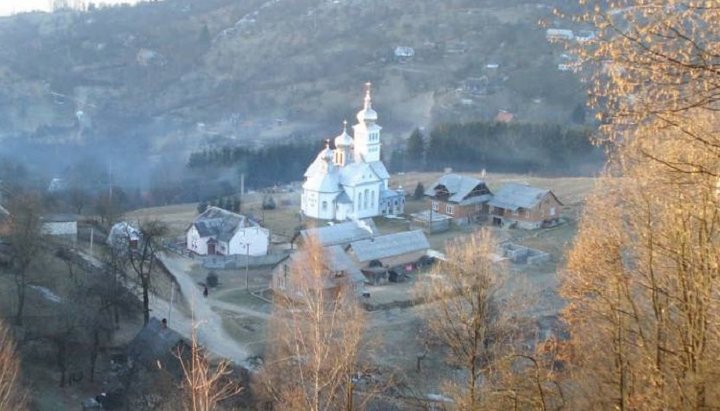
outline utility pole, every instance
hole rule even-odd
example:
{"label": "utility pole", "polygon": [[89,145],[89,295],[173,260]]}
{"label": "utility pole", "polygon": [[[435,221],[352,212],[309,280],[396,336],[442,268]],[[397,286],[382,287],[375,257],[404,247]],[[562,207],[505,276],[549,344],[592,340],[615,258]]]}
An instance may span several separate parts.
{"label": "utility pole", "polygon": [[170,323],[172,309],[174,301],[175,287],[174,282],[171,282],[171,292],[170,303],[168,308],[168,312],[167,321],[169,325]]}
{"label": "utility pole", "polygon": [[246,243],[246,256],[245,275],[245,279],[246,291],[250,292],[249,291],[249,249],[250,243]]}
{"label": "utility pole", "polygon": [[240,203],[238,212],[241,212],[243,207],[244,199],[245,174],[241,172],[240,181]]}

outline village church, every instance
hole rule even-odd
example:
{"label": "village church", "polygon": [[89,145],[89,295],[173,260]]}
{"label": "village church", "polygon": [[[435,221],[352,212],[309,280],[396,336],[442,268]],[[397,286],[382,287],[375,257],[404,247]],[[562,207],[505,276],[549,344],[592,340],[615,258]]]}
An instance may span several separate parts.
{"label": "village church", "polygon": [[378,116],[372,105],[370,83],[367,82],[363,108],[357,114],[357,123],[353,127],[353,136],[349,136],[346,121],[342,133],[334,139],[334,150],[330,146],[330,141],[326,141],[326,146],[319,154],[304,174],[305,179],[301,201],[302,212],[305,216],[325,220],[335,220],[360,219],[384,215],[396,215],[404,212],[405,194],[403,189],[389,189],[389,174],[381,159],[381,128],[377,123]]}

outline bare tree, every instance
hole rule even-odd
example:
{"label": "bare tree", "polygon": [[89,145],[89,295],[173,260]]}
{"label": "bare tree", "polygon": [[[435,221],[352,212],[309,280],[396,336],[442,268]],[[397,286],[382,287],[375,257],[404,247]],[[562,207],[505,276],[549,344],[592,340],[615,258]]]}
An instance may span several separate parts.
{"label": "bare tree", "polygon": [[[629,141],[651,142],[656,133],[671,134],[674,141],[703,150],[717,162],[720,157],[720,138],[716,130],[720,97],[720,78],[718,74],[720,38],[720,8],[710,2],[679,0],[650,1],[638,0],[621,0],[608,6],[606,2],[581,0],[589,10],[578,18],[595,26],[595,38],[589,42],[578,43],[574,49],[591,70],[593,79],[590,97],[592,105],[599,110],[604,121],[600,137],[614,144],[622,145]],[[708,164],[704,161],[696,162],[694,158],[680,158],[669,153],[655,150],[641,150],[635,153],[663,164],[672,171],[680,173],[706,173],[715,177],[720,176],[716,164]]]}
{"label": "bare tree", "polygon": [[67,193],[67,200],[69,204],[74,210],[78,215],[82,214],[82,211],[87,207],[91,200],[89,193],[84,189],[80,187],[71,187]]}
{"label": "bare tree", "polygon": [[604,112],[605,124],[600,135],[613,144],[611,176],[603,179],[588,200],[577,238],[570,253],[562,289],[569,303],[563,315],[570,327],[575,355],[571,370],[578,393],[572,396],[575,408],[593,407],[622,409],[710,409],[720,405],[720,394],[716,383],[719,370],[715,360],[720,354],[720,335],[718,311],[720,244],[718,182],[720,176],[719,89],[720,6],[711,2],[671,0],[660,2],[627,0],[614,4],[609,11],[601,7],[585,17],[596,25],[597,39],[579,52],[590,63],[604,66],[595,76],[593,100]]}
{"label": "bare tree", "polygon": [[199,344],[197,340],[197,324],[193,324],[190,353],[187,359],[181,351],[177,355],[181,363],[184,377],[183,386],[187,396],[185,407],[188,411],[211,411],[216,409],[218,403],[234,397],[242,392],[243,387],[233,379],[231,364],[226,360],[222,360],[213,365],[206,352]]}
{"label": "bare tree", "polygon": [[25,296],[31,263],[37,259],[42,249],[41,224],[41,214],[42,210],[39,197],[29,194],[21,194],[12,199],[9,207],[10,215],[10,231],[8,238],[11,245],[10,265],[9,270],[14,279],[16,287],[17,303],[15,317],[16,325],[22,325],[25,305]]}
{"label": "bare tree", "polygon": [[269,326],[270,345],[262,381],[266,392],[277,409],[322,411],[320,410],[354,409],[352,375],[357,370],[358,356],[364,325],[364,315],[358,303],[356,292],[347,274],[332,272],[329,267],[326,253],[315,240],[310,240],[305,249],[292,263],[287,280],[289,289],[288,298],[278,295],[274,301],[275,307]]}
{"label": "bare tree", "polygon": [[[137,250],[129,249],[129,259],[130,265],[136,275],[137,282],[140,287],[142,295],[142,302],[144,323],[147,324],[150,318],[150,294],[152,286],[152,277],[156,266],[157,254],[161,247],[160,243],[162,236],[166,234],[167,228],[164,223],[157,221],[149,221],[142,224],[139,230],[141,238],[140,243]],[[130,242],[128,246],[130,249]]]}
{"label": "bare tree", "polygon": [[0,321],[0,410],[23,410],[27,408],[26,401],[26,395],[24,391],[21,387],[20,374],[20,363],[16,349],[14,340],[8,328]]}
{"label": "bare tree", "polygon": [[520,349],[522,319],[520,315],[520,306],[513,306],[509,297],[501,298],[501,288],[506,277],[505,268],[493,258],[496,251],[496,244],[488,229],[483,229],[464,241],[450,244],[447,249],[447,260],[436,265],[427,282],[419,282],[415,292],[430,305],[425,313],[428,330],[446,352],[446,361],[464,372],[464,377],[447,381],[446,388],[453,401],[453,407],[461,410],[525,408],[549,409],[558,393],[557,389],[550,384],[542,362],[536,359],[534,355]]}

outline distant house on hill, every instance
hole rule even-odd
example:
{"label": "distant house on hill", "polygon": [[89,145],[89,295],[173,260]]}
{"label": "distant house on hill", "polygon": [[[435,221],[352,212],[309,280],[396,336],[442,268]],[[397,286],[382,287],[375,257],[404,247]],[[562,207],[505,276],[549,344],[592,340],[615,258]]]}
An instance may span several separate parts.
{"label": "distant house on hill", "polygon": [[312,237],[318,242],[321,247],[326,247],[336,245],[344,246],[359,240],[370,238],[378,233],[378,229],[372,219],[368,218],[363,220],[349,221],[326,226],[302,230],[300,234],[303,241],[306,245]]}
{"label": "distant house on hill", "polygon": [[47,190],[50,193],[59,193],[67,190],[68,189],[68,185],[67,181],[61,178],[53,178],[50,183]]}
{"label": "distant house on hill", "polygon": [[366,269],[380,266],[389,268],[400,267],[404,267],[416,263],[421,257],[425,256],[430,247],[429,243],[423,231],[419,230],[415,230],[384,235],[368,239],[353,242],[347,249],[348,254],[360,269]]}
{"label": "distant house on hill", "polygon": [[455,174],[448,174],[443,176],[435,182],[425,191],[425,195],[428,199],[432,212],[445,215],[452,218],[454,223],[462,225],[472,222],[478,218],[487,215],[488,211],[487,202],[492,198],[492,194],[484,181],[472,177]]}
{"label": "distant house on hill", "polygon": [[533,229],[557,224],[560,216],[560,208],[562,204],[551,190],[515,183],[508,183],[501,187],[488,203],[493,224],[500,225],[515,225],[520,228]]}
{"label": "distant house on hill", "polygon": [[199,255],[242,255],[259,256],[266,255],[268,251],[270,235],[268,230],[246,216],[234,213],[215,207],[209,207],[206,211],[199,215],[186,231],[187,250]]}
{"label": "distant house on hill", "polygon": [[546,30],[546,40],[565,40],[567,41],[572,40],[575,38],[573,31],[568,29],[561,29],[551,28]]}
{"label": "distant house on hill", "polygon": [[411,59],[415,56],[415,51],[412,47],[402,46],[397,46],[394,50],[394,56],[396,60],[401,61],[407,61]]}
{"label": "distant house on hill", "polygon": [[499,111],[495,117],[495,121],[497,122],[504,123],[508,123],[512,122],[514,118],[514,114],[508,111],[504,110],[499,110]]}
{"label": "distant house on hill", "polygon": [[166,62],[165,58],[159,53],[153,50],[143,48],[138,51],[136,55],[136,61],[138,65],[145,67],[153,65],[160,66],[165,66]]}
{"label": "distant house on hill", "polygon": [[272,283],[272,291],[291,299],[303,299],[307,293],[321,291],[329,298],[334,297],[344,287],[350,287],[354,295],[361,295],[365,279],[362,273],[339,244],[322,248],[321,263],[324,271],[321,278],[316,281],[312,274],[312,255],[307,251],[300,251],[293,254],[284,262],[276,267],[273,272]]}

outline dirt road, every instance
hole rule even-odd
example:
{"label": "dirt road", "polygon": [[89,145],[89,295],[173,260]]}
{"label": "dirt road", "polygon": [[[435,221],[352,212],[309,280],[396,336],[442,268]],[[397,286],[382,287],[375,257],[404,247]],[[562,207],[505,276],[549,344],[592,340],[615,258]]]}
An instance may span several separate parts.
{"label": "dirt road", "polygon": [[163,253],[159,257],[176,280],[185,299],[189,302],[194,319],[173,318],[175,324],[177,320],[187,321],[183,328],[189,329],[193,321],[197,324],[197,333],[200,343],[215,355],[231,360],[238,364],[243,364],[247,358],[249,351],[234,340],[223,328],[221,316],[213,310],[207,299],[203,297],[201,289],[187,273],[189,268],[187,259],[167,253]]}

